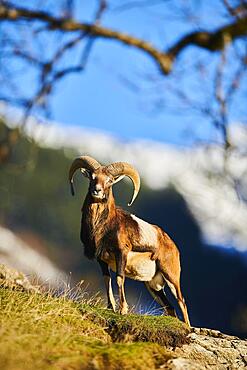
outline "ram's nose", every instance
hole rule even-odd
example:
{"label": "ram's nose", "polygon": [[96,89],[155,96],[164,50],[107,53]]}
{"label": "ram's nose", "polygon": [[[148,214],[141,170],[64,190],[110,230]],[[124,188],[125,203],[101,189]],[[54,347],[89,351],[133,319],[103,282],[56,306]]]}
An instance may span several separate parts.
{"label": "ram's nose", "polygon": [[92,189],[91,193],[93,197],[103,199],[104,197],[104,193],[102,187],[98,186],[97,186],[93,189]]}
{"label": "ram's nose", "polygon": [[92,194],[97,196],[98,195],[101,193],[101,189],[96,189],[94,190],[93,190]]}

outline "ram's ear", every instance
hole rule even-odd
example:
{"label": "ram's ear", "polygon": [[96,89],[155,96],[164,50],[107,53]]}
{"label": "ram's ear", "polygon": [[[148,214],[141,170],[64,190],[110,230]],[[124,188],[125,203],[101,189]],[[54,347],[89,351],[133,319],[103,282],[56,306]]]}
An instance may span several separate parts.
{"label": "ram's ear", "polygon": [[82,168],[80,170],[83,175],[88,178],[91,179],[91,173],[88,169]]}
{"label": "ram's ear", "polygon": [[121,176],[116,176],[114,179],[113,184],[115,184],[120,181],[126,176],[124,175],[119,175]]}

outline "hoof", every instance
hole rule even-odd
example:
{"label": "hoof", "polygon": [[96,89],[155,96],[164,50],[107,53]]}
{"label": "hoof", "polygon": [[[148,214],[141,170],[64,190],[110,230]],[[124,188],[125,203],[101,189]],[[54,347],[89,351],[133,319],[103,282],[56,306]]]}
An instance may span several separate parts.
{"label": "hoof", "polygon": [[107,309],[109,309],[113,311],[115,314],[116,310],[116,307],[111,305],[110,303],[108,306],[107,304]]}
{"label": "hoof", "polygon": [[126,315],[128,312],[128,307],[123,307],[119,309],[119,313],[122,315]]}

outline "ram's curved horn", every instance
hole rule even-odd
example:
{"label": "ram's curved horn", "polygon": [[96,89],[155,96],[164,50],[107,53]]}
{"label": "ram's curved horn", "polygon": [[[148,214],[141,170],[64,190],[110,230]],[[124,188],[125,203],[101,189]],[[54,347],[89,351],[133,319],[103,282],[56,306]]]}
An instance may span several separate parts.
{"label": "ram's curved horn", "polygon": [[71,192],[73,196],[74,195],[73,178],[73,176],[76,170],[79,169],[79,168],[88,170],[92,172],[98,169],[101,165],[98,161],[93,158],[89,156],[81,156],[76,158],[75,158],[71,165],[69,172],[69,179],[71,188]]}
{"label": "ram's curved horn", "polygon": [[129,164],[125,162],[116,162],[104,167],[112,176],[116,178],[116,177],[127,176],[132,180],[134,187],[134,193],[132,198],[128,205],[130,206],[134,201],[137,196],[138,193],[140,188],[140,177],[137,171],[134,167]]}

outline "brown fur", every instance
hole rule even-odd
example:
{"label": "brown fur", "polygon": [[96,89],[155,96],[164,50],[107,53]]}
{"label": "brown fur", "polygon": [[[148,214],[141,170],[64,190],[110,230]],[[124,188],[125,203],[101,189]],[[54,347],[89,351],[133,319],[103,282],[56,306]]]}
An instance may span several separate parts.
{"label": "brown fur", "polygon": [[107,202],[92,202],[90,194],[87,194],[82,210],[81,233],[81,239],[85,248],[85,255],[92,260],[95,257],[100,257],[101,251],[104,250],[115,251],[119,249],[128,251],[132,250],[138,252],[151,252],[156,255],[157,251],[153,251],[154,247],[150,246],[140,245],[139,240],[140,236],[138,223],[133,219],[129,213],[118,207],[115,207],[115,202],[111,191]]}

